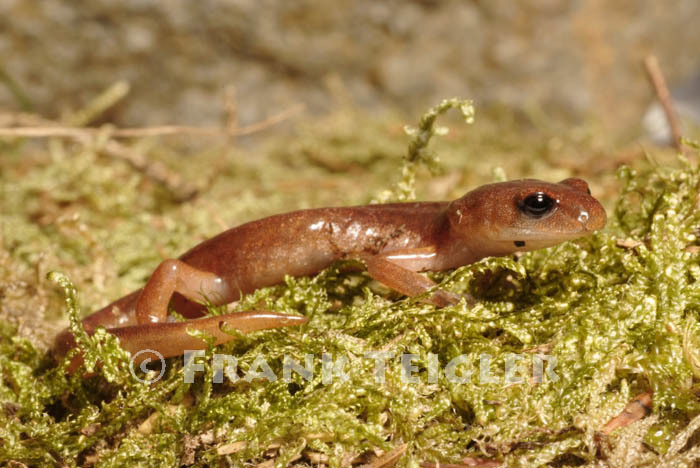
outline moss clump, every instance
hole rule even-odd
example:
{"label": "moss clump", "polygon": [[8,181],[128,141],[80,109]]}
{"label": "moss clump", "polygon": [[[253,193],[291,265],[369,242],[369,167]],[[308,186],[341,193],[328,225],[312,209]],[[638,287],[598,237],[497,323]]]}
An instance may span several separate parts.
{"label": "moss clump", "polygon": [[[190,384],[182,359],[171,359],[160,381],[145,384],[131,377],[127,358],[108,335],[79,338],[89,366],[101,361],[92,380],[66,375],[35,343],[16,334],[27,326],[8,309],[10,284],[32,285],[50,297],[41,267],[35,272],[26,266],[46,263],[67,271],[86,296],[89,310],[117,296],[115,282],[126,290],[141,283],[158,260],[158,248],[170,256],[218,230],[217,217],[240,221],[291,207],[284,184],[270,175],[283,173],[291,154],[280,150],[267,152],[269,171],[230,155],[231,167],[215,178],[207,199],[178,204],[121,163],[97,164],[99,153],[82,147],[55,149],[52,159],[32,146],[12,147],[12,153],[34,155],[4,172],[28,174],[14,187],[3,179],[3,224],[4,246],[0,333],[0,460],[39,466],[240,466],[267,462],[266,466],[311,466],[318,462],[337,467],[376,461],[379,451],[397,450],[398,466],[415,467],[421,462],[460,462],[465,456],[503,461],[508,466],[646,466],[653,462],[689,467],[700,458],[697,448],[700,405],[700,241],[696,238],[700,219],[700,170],[687,162],[618,171],[622,187],[608,229],[594,236],[515,258],[493,258],[434,276],[442,288],[476,295],[477,306],[460,305],[438,309],[414,299],[400,298],[340,263],[312,278],[288,278],[284,284],[254,292],[237,306],[240,310],[261,306],[276,311],[305,314],[311,319],[305,327],[259,332],[206,352]],[[638,393],[654,391],[654,415],[602,439],[595,433]],[[80,297],[66,275],[52,274],[64,297],[73,328],[79,333]],[[215,352],[236,357],[239,378],[234,383],[212,364]],[[297,155],[301,177],[318,180],[320,168],[299,163],[326,144],[322,138]],[[313,375],[309,380],[294,372],[284,380],[284,365],[291,359],[303,365],[308,354]],[[373,181],[339,202],[368,199],[382,184]],[[379,352],[394,354],[386,359],[383,382],[376,379],[376,361],[366,356]],[[400,355],[411,354],[414,382],[406,382]],[[532,378],[540,355],[546,357],[542,381]],[[453,140],[444,148],[448,166],[457,159]],[[347,184],[343,176],[329,172],[323,180],[331,184]],[[316,204],[318,195],[303,195],[299,204]],[[255,373],[273,372],[277,379],[250,378]],[[231,182],[245,176],[253,182],[233,188]],[[136,372],[143,381],[156,376],[158,371]],[[42,303],[47,310],[56,309],[53,296]],[[492,382],[481,378],[485,359]],[[385,140],[379,155],[395,144]],[[187,168],[187,160],[172,165]],[[445,195],[460,188],[458,181]]]}

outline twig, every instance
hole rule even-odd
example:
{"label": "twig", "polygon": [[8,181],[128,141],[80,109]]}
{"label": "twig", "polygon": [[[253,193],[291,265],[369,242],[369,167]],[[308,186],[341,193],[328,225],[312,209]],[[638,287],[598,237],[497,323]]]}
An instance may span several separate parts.
{"label": "twig", "polygon": [[0,136],[43,138],[61,137],[75,140],[85,145],[89,145],[94,138],[103,142],[97,147],[112,158],[125,161],[147,177],[163,185],[173,196],[176,201],[181,202],[192,200],[198,193],[199,189],[183,180],[181,176],[171,171],[164,165],[156,161],[152,161],[139,152],[117,141],[113,137],[138,137],[177,134],[233,134],[242,135],[256,132],[275,124],[302,110],[304,105],[297,105],[257,123],[230,131],[220,128],[189,127],[181,126],[168,126],[141,128],[112,129],[108,127],[92,128],[61,126],[52,121],[30,114],[20,114],[0,115],[10,122],[19,122],[29,126],[0,128]]}
{"label": "twig", "polygon": [[64,126],[23,127],[0,128],[0,137],[20,137],[41,138],[60,137],[78,139],[98,135],[103,135],[113,138],[133,138],[178,135],[220,135],[239,136],[252,134],[283,121],[304,110],[304,104],[298,104],[264,120],[253,124],[229,130],[218,127],[203,127],[171,125],[137,128],[111,128],[107,127],[97,128],[87,128]]}
{"label": "twig", "polygon": [[[198,194],[199,189],[184,181],[178,174],[174,173],[161,163],[156,161],[151,161],[143,154],[113,139],[103,137],[109,136],[108,129],[93,129],[104,133],[98,137],[98,133],[84,132],[80,130],[94,130],[88,129],[55,126],[55,122],[30,114],[11,115],[18,121],[30,124],[45,125],[41,127],[6,128],[5,130],[13,130],[20,129],[31,130],[35,129],[44,130],[48,129],[69,130],[74,130],[69,136],[84,145],[91,145],[93,138],[102,142],[97,145],[97,150],[103,152],[108,156],[114,159],[123,160],[150,179],[163,185],[172,195],[175,200],[179,202],[189,201]],[[68,134],[64,132],[56,135],[39,134],[43,137],[58,136],[64,136]]]}
{"label": "twig", "polygon": [[369,467],[374,468],[389,468],[394,466],[405,452],[408,446],[409,445],[404,443],[393,448],[393,449],[379,457],[371,463],[370,462]]}
{"label": "twig", "polygon": [[[104,142],[101,146],[102,150],[113,158],[124,160],[148,177],[165,186],[178,202],[189,201],[197,195],[198,189],[182,180],[180,176],[171,172],[167,167],[157,162],[148,160],[144,155],[118,142],[115,138],[132,138],[174,135],[246,135],[254,133],[276,124],[303,110],[305,106],[298,104],[260,122],[238,128],[215,128],[172,125],[138,128],[111,128],[107,126],[96,128],[57,125],[47,120],[26,115],[16,116],[19,121],[35,122],[39,125],[0,128],[0,137],[58,138],[70,138],[89,145],[91,138],[97,138]],[[111,88],[90,110],[82,113],[79,119],[75,117],[72,121],[87,121],[124,95],[128,88],[121,83]]]}
{"label": "twig", "polygon": [[26,127],[0,128],[0,136],[9,137],[22,137],[39,138],[64,137],[76,139],[80,139],[98,134],[100,130],[96,128],[92,129],[56,126],[54,127]]}
{"label": "twig", "polygon": [[645,392],[635,397],[623,410],[623,411],[606,423],[600,431],[604,435],[608,435],[618,428],[625,427],[645,417],[651,413],[652,409],[652,402],[653,394],[650,392]]}
{"label": "twig", "polygon": [[135,151],[128,147],[114,140],[109,140],[104,144],[103,149],[111,158],[123,160],[142,173],[147,177],[163,185],[172,195],[177,202],[183,202],[191,200],[198,194],[199,190],[198,188],[184,181],[180,175],[169,170],[166,166],[159,162],[147,159],[142,153]]}
{"label": "twig", "polygon": [[668,123],[670,127],[673,141],[673,145],[679,152],[683,153],[682,134],[681,136],[680,121],[674,107],[672,97],[667,86],[665,79],[660,67],[658,60],[655,55],[648,55],[644,60],[644,66],[657,97],[661,104],[665,113]]}
{"label": "twig", "polygon": [[497,461],[477,458],[468,457],[463,459],[461,464],[438,463],[423,462],[420,464],[421,468],[497,468],[503,465],[502,463]]}
{"label": "twig", "polygon": [[233,134],[239,136],[251,134],[262,130],[285,120],[292,116],[302,112],[305,108],[304,104],[298,104],[257,123],[241,127],[233,132],[229,131],[228,134]]}

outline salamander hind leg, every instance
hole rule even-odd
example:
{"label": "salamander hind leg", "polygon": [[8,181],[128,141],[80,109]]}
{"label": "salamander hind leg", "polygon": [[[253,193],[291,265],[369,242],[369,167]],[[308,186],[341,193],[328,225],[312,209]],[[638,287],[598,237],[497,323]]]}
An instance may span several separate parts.
{"label": "salamander hind leg", "polygon": [[[204,341],[189,334],[188,330],[198,330],[214,337],[214,344],[218,345],[234,339],[235,335],[226,332],[228,327],[241,333],[303,324],[307,321],[306,317],[257,310],[189,320],[182,322],[167,322],[168,306],[174,293],[178,293],[191,301],[201,301],[206,299],[216,305],[226,304],[238,298],[238,291],[233,291],[225,280],[210,272],[202,271],[179,260],[171,259],[162,262],[156,269],[138,297],[135,308],[136,323],[125,326],[111,326],[105,322],[108,332],[117,336],[122,347],[131,353],[138,362],[143,351],[157,351],[164,357],[176,356],[187,350],[203,349],[207,346]],[[57,339],[57,348],[61,356],[75,345],[71,332],[67,331]],[[79,355],[71,364],[69,371],[73,371],[83,359]]]}
{"label": "salamander hind leg", "polygon": [[136,304],[136,319],[138,324],[154,323],[166,321],[170,300],[175,292],[193,301],[200,302],[206,299],[217,305],[228,303],[236,298],[226,281],[215,274],[195,268],[179,260],[169,259],[162,262],[153,273],[141,293]]}

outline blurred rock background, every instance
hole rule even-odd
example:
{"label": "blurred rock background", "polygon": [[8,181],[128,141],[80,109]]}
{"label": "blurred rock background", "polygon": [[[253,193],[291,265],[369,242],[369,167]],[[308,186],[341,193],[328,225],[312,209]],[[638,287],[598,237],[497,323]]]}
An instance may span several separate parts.
{"label": "blurred rock background", "polygon": [[254,0],[148,1],[144,0],[73,2],[57,0],[0,0],[0,108],[6,111],[29,111],[56,118],[80,107],[118,79],[131,83],[130,96],[101,118],[119,125],[151,125],[169,123],[209,125],[221,122],[225,112],[222,98],[235,89],[237,117],[242,125],[269,117],[271,110],[304,103],[311,113],[324,113],[336,106],[339,92],[351,103],[374,111],[389,108],[416,112],[452,95],[474,98],[481,107],[502,103],[517,109],[533,109],[574,121],[588,116],[598,118],[611,130],[626,132],[639,127],[644,109],[654,98],[640,65],[643,56],[656,53],[671,84],[692,75],[700,66],[700,3],[696,0],[617,0],[570,0],[406,1],[342,0],[333,2]]}

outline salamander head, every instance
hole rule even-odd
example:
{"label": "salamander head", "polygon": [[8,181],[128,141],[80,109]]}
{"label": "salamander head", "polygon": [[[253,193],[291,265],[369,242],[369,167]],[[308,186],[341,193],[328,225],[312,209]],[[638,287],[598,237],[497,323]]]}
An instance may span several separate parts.
{"label": "salamander head", "polygon": [[473,246],[482,250],[488,255],[502,255],[515,251],[533,250],[558,244],[564,241],[588,235],[604,227],[606,222],[606,215],[603,207],[590,193],[587,182],[572,177],[556,184],[530,179],[491,184],[480,187],[449,204],[450,231],[454,237],[463,238],[466,243],[472,244],[471,239],[479,239]]}

